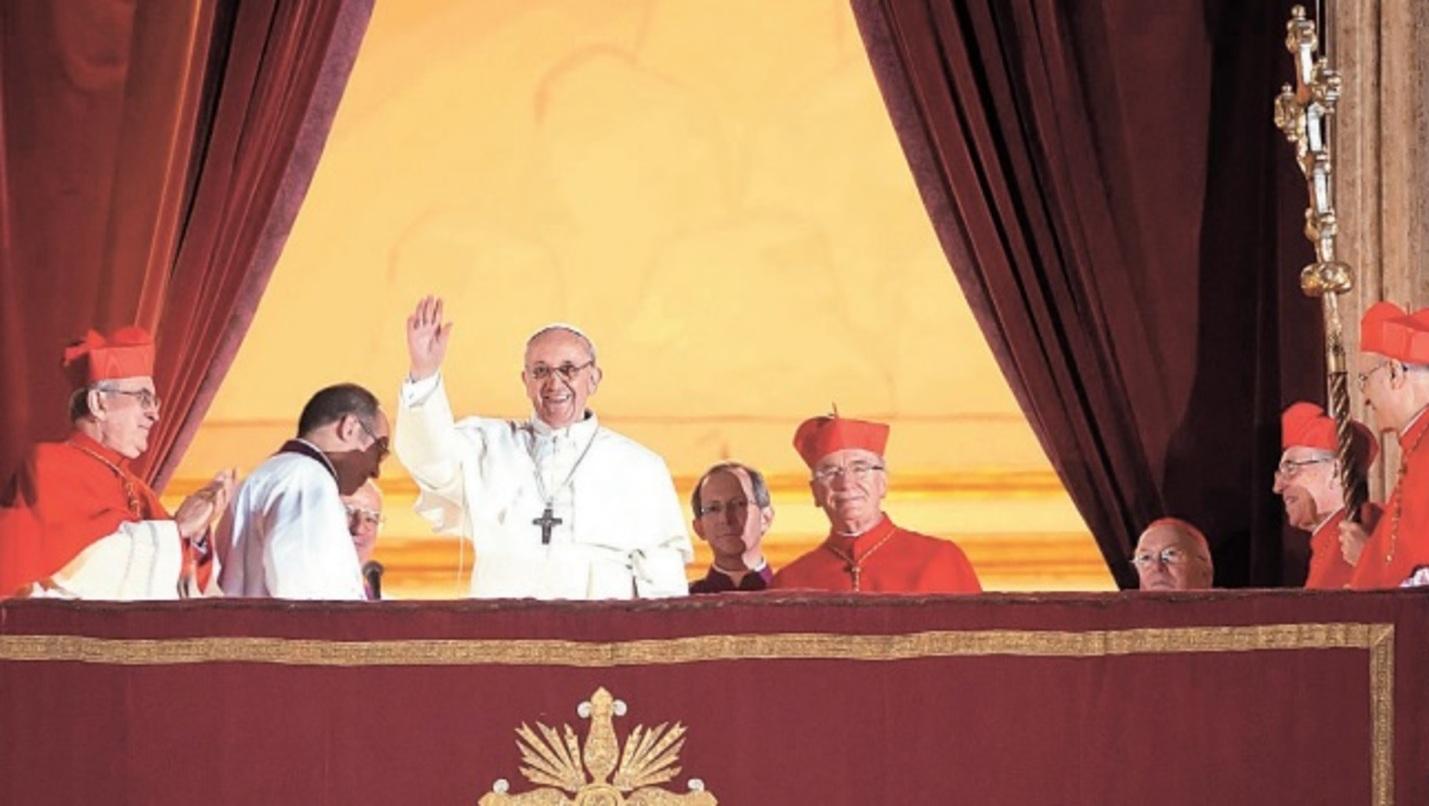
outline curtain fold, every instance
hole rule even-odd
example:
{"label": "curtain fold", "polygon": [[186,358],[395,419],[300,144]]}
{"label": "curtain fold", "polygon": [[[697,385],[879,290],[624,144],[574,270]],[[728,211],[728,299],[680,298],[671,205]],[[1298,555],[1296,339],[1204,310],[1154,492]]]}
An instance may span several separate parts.
{"label": "curtain fold", "polygon": [[156,486],[162,487],[176,468],[234,358],[306,194],[372,10],[372,0],[321,0],[290,2],[245,0],[220,21],[228,30],[223,68],[212,73],[211,121],[194,165],[195,190],[184,223],[164,310],[155,334],[161,348],[156,364],[156,382],[166,401],[166,417],[152,435],[144,467]]}
{"label": "curtain fold", "polygon": [[0,113],[3,117],[0,210],[5,236],[0,259],[0,381],[6,393],[0,407],[0,481],[4,480],[33,439],[63,435],[69,427],[65,409],[68,388],[58,362],[64,344],[90,327],[108,329],[132,323],[154,326],[172,258],[194,130],[193,114],[211,37],[212,6],[207,4],[76,0],[67,3],[19,2],[0,4]]}
{"label": "curtain fold", "polygon": [[1308,245],[1286,237],[1280,222],[1304,205],[1302,186],[1270,120],[1270,102],[1291,66],[1281,42],[1290,3],[1248,4],[1207,0],[1057,2],[853,0],[853,8],[895,129],[948,260],[1013,392],[1122,588],[1136,585],[1128,558],[1140,528],[1158,515],[1175,514],[1198,523],[1213,541],[1218,585],[1273,585],[1295,580],[1281,538],[1279,504],[1269,490],[1278,453],[1278,412],[1290,399],[1322,397],[1317,307],[1298,293],[1297,270],[1311,258]]}
{"label": "curtain fold", "polygon": [[229,0],[188,3],[134,3],[123,0],[75,0],[59,3],[21,1],[0,5],[0,317],[0,378],[8,392],[0,409],[0,480],[7,478],[32,441],[60,437],[68,428],[59,355],[65,342],[93,326],[102,330],[136,322],[156,331],[156,384],[166,404],[141,468],[149,480],[162,487],[206,409],[246,330],[309,183],[373,6],[371,0]]}

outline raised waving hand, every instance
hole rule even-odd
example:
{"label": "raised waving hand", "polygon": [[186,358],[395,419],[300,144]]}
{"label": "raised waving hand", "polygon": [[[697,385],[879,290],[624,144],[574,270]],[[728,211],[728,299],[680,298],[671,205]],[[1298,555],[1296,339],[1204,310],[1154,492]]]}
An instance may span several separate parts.
{"label": "raised waving hand", "polygon": [[443,322],[443,300],[438,297],[429,294],[421,300],[407,320],[406,333],[410,364],[409,377],[413,380],[421,380],[434,374],[439,370],[444,359],[453,322]]}

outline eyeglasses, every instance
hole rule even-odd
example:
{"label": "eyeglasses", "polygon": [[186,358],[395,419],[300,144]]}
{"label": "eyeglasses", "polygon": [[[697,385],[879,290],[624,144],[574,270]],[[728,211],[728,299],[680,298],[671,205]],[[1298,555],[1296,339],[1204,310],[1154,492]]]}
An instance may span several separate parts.
{"label": "eyeglasses", "polygon": [[355,417],[360,427],[379,449],[378,458],[379,463],[385,459],[389,453],[389,438],[385,436],[379,437],[375,434],[369,425],[360,417]]}
{"label": "eyeglasses", "polygon": [[545,364],[537,364],[526,369],[531,379],[538,382],[546,380],[554,373],[558,374],[566,381],[571,381],[584,370],[594,365],[594,359],[579,365],[567,362],[555,367],[551,367]]}
{"label": "eyeglasses", "polygon": [[1376,371],[1392,366],[1394,362],[1388,361],[1384,361],[1372,368],[1367,372],[1357,374],[1358,385],[1361,392],[1365,390],[1369,379]]}
{"label": "eyeglasses", "polygon": [[1131,558],[1131,562],[1138,570],[1146,570],[1159,565],[1163,565],[1167,567],[1177,567],[1187,562],[1193,556],[1187,552],[1174,546],[1162,548],[1159,552],[1138,552]]}
{"label": "eyeglasses", "polygon": [[855,462],[847,466],[829,466],[813,471],[813,480],[826,484],[830,484],[846,474],[855,481],[861,482],[866,480],[876,471],[883,471],[886,466],[865,462]]}
{"label": "eyeglasses", "polygon": [[1315,464],[1331,462],[1335,460],[1331,457],[1322,457],[1299,460],[1283,460],[1278,466],[1275,473],[1282,478],[1289,479],[1297,476],[1303,467]]}
{"label": "eyeglasses", "polygon": [[378,511],[365,507],[349,505],[346,509],[350,524],[355,525],[363,523],[379,527],[385,523],[385,516]]}
{"label": "eyeglasses", "polygon": [[97,391],[109,394],[123,395],[135,398],[143,410],[159,410],[161,401],[158,395],[148,389],[132,390],[126,390],[107,387],[96,387]]}
{"label": "eyeglasses", "polygon": [[1188,559],[1187,553],[1175,547],[1167,547],[1158,552],[1138,552],[1131,559],[1132,564],[1140,570],[1145,570],[1158,565],[1164,565],[1168,567],[1179,566]]}
{"label": "eyeglasses", "polygon": [[746,512],[750,502],[743,499],[735,499],[728,502],[714,502],[702,505],[699,513],[700,517],[719,517],[728,511],[739,514]]}

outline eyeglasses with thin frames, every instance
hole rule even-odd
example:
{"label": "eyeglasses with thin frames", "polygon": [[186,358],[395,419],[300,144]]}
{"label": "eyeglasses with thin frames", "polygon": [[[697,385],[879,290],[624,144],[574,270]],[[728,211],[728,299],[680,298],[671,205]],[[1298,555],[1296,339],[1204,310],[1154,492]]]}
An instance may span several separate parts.
{"label": "eyeglasses with thin frames", "polygon": [[389,441],[388,437],[378,437],[367,423],[360,417],[355,417],[360,427],[379,449],[379,464],[389,453]]}
{"label": "eyeglasses with thin frames", "polygon": [[142,409],[158,411],[161,401],[158,395],[148,389],[126,390],[108,387],[96,387],[97,391],[108,394],[117,394],[131,397],[136,399]]}
{"label": "eyeglasses with thin frames", "polygon": [[537,364],[527,369],[527,373],[531,379],[537,382],[543,381],[550,377],[553,373],[558,374],[567,382],[574,380],[580,373],[594,365],[594,359],[578,365],[570,362],[564,363],[556,367],[551,367],[545,364]]}
{"label": "eyeglasses with thin frames", "polygon": [[749,509],[750,501],[742,499],[737,499],[727,502],[713,502],[706,504],[702,504],[700,511],[700,517],[720,517],[727,511],[741,515]]}
{"label": "eyeglasses with thin frames", "polygon": [[1157,552],[1138,552],[1131,559],[1131,563],[1140,570],[1146,570],[1158,565],[1163,565],[1167,567],[1176,567],[1188,561],[1191,556],[1188,552],[1174,546],[1169,546]]}
{"label": "eyeglasses with thin frames", "polygon": [[1299,460],[1283,460],[1276,469],[1275,473],[1282,478],[1289,479],[1294,477],[1299,474],[1304,467],[1311,465],[1336,461],[1331,457],[1321,457]]}
{"label": "eyeglasses with thin frames", "polygon": [[1394,362],[1386,361],[1378,364],[1367,372],[1361,373],[1357,373],[1357,378],[1359,389],[1362,393],[1366,388],[1370,377],[1376,372],[1387,367],[1391,367]]}
{"label": "eyeglasses with thin frames", "polygon": [[365,507],[351,505],[346,507],[346,511],[350,520],[379,527],[385,523],[385,516],[381,513],[375,510]]}
{"label": "eyeglasses with thin frames", "polygon": [[824,484],[832,484],[839,478],[847,474],[852,480],[860,482],[867,480],[874,472],[885,470],[885,465],[862,462],[855,462],[847,466],[831,466],[818,469],[813,472],[813,479]]}

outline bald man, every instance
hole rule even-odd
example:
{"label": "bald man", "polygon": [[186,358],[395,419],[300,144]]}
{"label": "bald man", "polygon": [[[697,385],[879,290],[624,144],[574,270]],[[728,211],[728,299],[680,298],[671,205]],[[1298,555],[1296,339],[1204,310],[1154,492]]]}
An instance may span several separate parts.
{"label": "bald man", "polygon": [[410,371],[401,389],[395,451],[421,489],[416,510],[440,532],[463,535],[474,543],[476,558],[470,588],[472,596],[553,599],[619,599],[687,595],[684,567],[694,556],[671,476],[660,455],[602,426],[588,404],[603,379],[593,342],[573,325],[553,324],[541,328],[526,341],[521,378],[533,412],[524,420],[473,417],[456,422],[440,374],[452,325],[443,318],[442,300],[428,296],[406,321]]}
{"label": "bald man", "polygon": [[1177,518],[1161,518],[1149,524],[1140,536],[1131,560],[1139,575],[1141,590],[1194,590],[1211,588],[1213,578],[1213,565],[1208,542],[1200,530],[1188,522]]}

